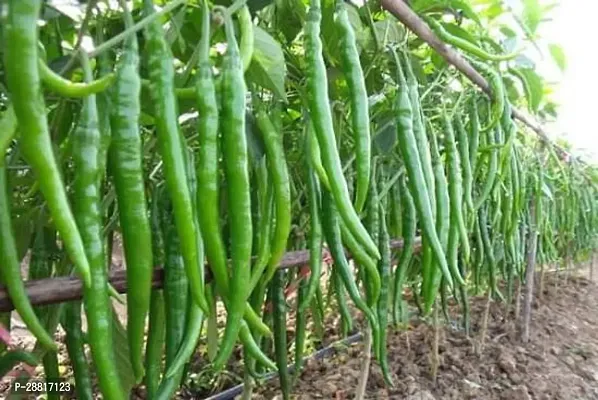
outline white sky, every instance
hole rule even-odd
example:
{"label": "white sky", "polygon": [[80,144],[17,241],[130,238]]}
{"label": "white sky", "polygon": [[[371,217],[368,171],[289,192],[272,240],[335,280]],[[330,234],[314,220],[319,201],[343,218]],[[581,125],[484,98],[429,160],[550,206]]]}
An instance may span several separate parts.
{"label": "white sky", "polygon": [[559,115],[557,123],[546,126],[552,135],[562,135],[578,149],[573,153],[589,153],[594,161],[598,161],[598,142],[595,129],[598,119],[598,64],[595,41],[598,36],[598,22],[595,17],[598,13],[598,2],[593,0],[560,0],[560,6],[550,12],[550,21],[541,25],[542,40],[548,43],[557,43],[563,46],[567,57],[567,68],[563,75],[555,68],[550,55],[546,54],[544,60],[539,60],[537,65],[541,75],[554,77],[560,84],[553,96],[562,105],[558,110]]}

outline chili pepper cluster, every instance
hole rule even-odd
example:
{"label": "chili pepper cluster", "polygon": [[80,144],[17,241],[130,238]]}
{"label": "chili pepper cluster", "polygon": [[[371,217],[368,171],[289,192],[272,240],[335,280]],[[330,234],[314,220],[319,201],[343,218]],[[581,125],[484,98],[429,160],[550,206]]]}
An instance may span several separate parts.
{"label": "chili pepper cluster", "polygon": [[[129,32],[114,62],[104,53],[93,63],[84,51],[76,52],[82,82],[66,80],[47,66],[38,42],[42,0],[10,0],[3,5],[2,40],[8,101],[0,122],[0,278],[20,316],[38,342],[32,352],[2,347],[0,375],[19,362],[43,366],[47,380],[60,377],[54,333],[61,324],[79,399],[95,398],[92,375],[104,399],[127,399],[132,385],[143,384],[148,399],[172,398],[185,380],[198,346],[206,342],[209,370],[215,374],[230,365],[231,358],[242,357],[247,382],[260,379],[268,371],[277,371],[284,398],[289,398],[294,378],[300,374],[309,339],[323,336],[327,309],[337,306],[343,336],[357,328],[356,313],[364,314],[363,327],[372,338],[371,350],[388,385],[394,384],[386,350],[388,329],[403,326],[410,316],[403,292],[409,289],[421,315],[428,316],[436,306],[446,314],[451,295],[463,311],[463,330],[470,331],[468,296],[490,291],[492,297],[512,305],[516,283],[523,281],[527,254],[537,251],[538,265],[569,261],[593,251],[598,228],[597,191],[590,168],[561,160],[552,148],[519,133],[497,64],[518,54],[497,55],[451,34],[431,17],[426,19],[443,40],[466,53],[478,71],[487,77],[493,93],[490,98],[468,90],[452,108],[444,104],[432,114],[423,105],[422,85],[413,69],[411,53],[404,46],[390,45],[383,53],[392,89],[384,94],[395,139],[388,152],[375,148],[372,109],[356,36],[344,1],[334,7],[334,24],[340,44],[340,69],[346,84],[347,136],[335,120],[339,113],[330,103],[329,78],[322,40],[322,6],[319,0],[310,0],[302,38],[305,78],[300,84],[303,129],[290,140],[280,115],[284,112],[270,94],[247,83],[245,74],[252,61],[255,32],[248,6],[224,8],[201,1],[201,18],[192,87],[175,87],[177,74],[171,45],[151,0],[144,0],[138,16],[119,1],[126,31],[135,31],[134,15],[147,20],[140,39]],[[21,277],[22,252],[12,210],[23,199],[10,193],[14,176],[6,165],[22,156],[36,178],[27,196],[43,199],[30,241],[29,280],[77,273],[83,283],[83,301],[33,308]],[[127,279],[126,301],[107,280],[115,233],[122,239]],[[309,268],[296,273],[279,268],[288,249],[309,250]],[[195,147],[182,130],[180,99],[193,100]],[[226,47],[219,65],[213,64],[212,34],[222,26]],[[63,98],[50,121],[43,87]],[[127,303],[126,327],[122,326],[113,309],[112,298]],[[247,134],[250,123],[258,133],[263,154],[257,157]],[[152,289],[152,277],[156,266],[164,268],[163,287]],[[296,307],[294,336],[288,336],[289,305]],[[126,335],[126,357],[113,349],[119,335]],[[142,109],[142,90],[151,96],[151,110]],[[53,130],[66,131],[60,146],[53,141]],[[391,249],[391,238],[404,240],[399,253]],[[134,382],[123,382],[122,368],[129,368]],[[296,376],[287,372],[291,353]],[[76,121],[66,119],[74,102]],[[10,328],[10,316],[2,315],[3,326]],[[297,286],[296,300],[285,288]],[[343,167],[347,147],[352,161]],[[144,122],[143,113],[151,113],[151,123]],[[251,385],[247,383],[245,396],[251,396]],[[323,261],[329,251],[332,266]],[[81,328],[84,310],[87,329]],[[218,315],[226,315],[223,328]],[[150,157],[145,149],[153,142]],[[234,353],[239,343],[243,354]]]}

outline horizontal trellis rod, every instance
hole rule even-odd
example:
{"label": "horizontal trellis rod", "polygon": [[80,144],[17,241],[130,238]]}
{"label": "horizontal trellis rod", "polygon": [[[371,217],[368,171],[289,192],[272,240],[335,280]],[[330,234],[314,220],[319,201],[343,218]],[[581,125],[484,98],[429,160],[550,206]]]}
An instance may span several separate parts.
{"label": "horizontal trellis rod", "polygon": [[[431,29],[409,6],[404,0],[381,0],[382,7],[393,15],[419,38],[426,43],[433,49],[450,65],[452,65],[483,91],[488,95],[492,95],[492,90],[489,84],[486,80],[466,59],[440,39]],[[542,141],[553,146],[562,155],[570,157],[569,152],[550,140],[546,132],[539,123],[535,122],[532,118],[525,113],[513,107],[512,112],[512,117],[518,120],[535,132]]]}
{"label": "horizontal trellis rod", "polygon": [[[53,304],[82,299],[83,288],[81,280],[75,276],[65,276],[63,277],[55,277],[29,281],[25,282],[26,290],[32,305],[37,306]],[[280,263],[279,268],[284,269],[295,268],[309,263],[309,251],[305,250],[287,252]],[[126,293],[127,289],[126,270],[121,270],[110,272],[109,280],[113,287],[120,293]],[[0,285],[0,312],[7,312],[15,309],[5,287]],[[153,275],[152,284],[152,288],[161,288],[163,283],[164,274],[162,268],[156,268]],[[401,249],[403,245],[403,239],[394,239],[389,242],[392,249]],[[418,236],[415,243],[415,250],[419,251],[421,244],[421,240]],[[208,275],[205,280],[208,281],[212,278]]]}

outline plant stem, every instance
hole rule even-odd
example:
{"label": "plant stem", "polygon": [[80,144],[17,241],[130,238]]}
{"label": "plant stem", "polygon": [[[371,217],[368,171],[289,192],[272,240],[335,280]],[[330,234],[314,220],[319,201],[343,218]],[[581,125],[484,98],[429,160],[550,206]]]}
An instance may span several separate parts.
{"label": "plant stem", "polygon": [[180,5],[186,2],[186,0],[174,0],[166,5],[166,6],[157,12],[150,15],[144,18],[130,28],[125,30],[117,35],[108,40],[97,47],[92,51],[88,53],[88,57],[92,58],[96,57],[103,52],[113,47],[131,35],[141,30],[154,21],[154,20],[171,11]]}

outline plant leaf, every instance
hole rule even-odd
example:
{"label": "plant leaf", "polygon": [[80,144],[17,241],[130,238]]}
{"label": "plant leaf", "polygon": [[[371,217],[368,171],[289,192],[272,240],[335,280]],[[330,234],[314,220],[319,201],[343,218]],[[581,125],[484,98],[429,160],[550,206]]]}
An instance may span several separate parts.
{"label": "plant leaf", "polygon": [[292,42],[302,29],[302,22],[305,18],[306,10],[305,12],[305,7],[300,0],[275,0],[275,10],[276,26],[282,33],[288,42]]}
{"label": "plant leaf", "polygon": [[531,112],[537,113],[544,94],[544,87],[542,79],[532,68],[513,68],[512,71],[521,81],[525,89],[528,105]]}
{"label": "plant leaf", "polygon": [[541,189],[545,196],[552,201],[553,199],[553,197],[552,192],[550,188],[546,183],[547,182],[543,182],[542,185]]}
{"label": "plant leaf", "polygon": [[555,44],[549,44],[548,46],[552,57],[555,62],[561,71],[565,71],[567,65],[566,56],[562,46]]}
{"label": "plant leaf", "polygon": [[248,80],[260,86],[273,92],[277,97],[286,102],[287,101],[284,83],[285,83],[286,69],[284,55],[280,44],[269,34],[258,26],[254,26],[254,33],[255,37],[253,57],[247,73]]}
{"label": "plant leaf", "polygon": [[405,31],[403,27],[397,24],[395,20],[391,18],[388,18],[382,21],[377,21],[373,24],[376,31],[377,37],[380,38],[381,46],[384,47],[389,43],[398,43],[404,40]]}
{"label": "plant leaf", "polygon": [[532,34],[536,34],[535,33],[543,17],[544,11],[538,0],[523,0],[523,11],[522,15],[523,19],[523,22]]}

